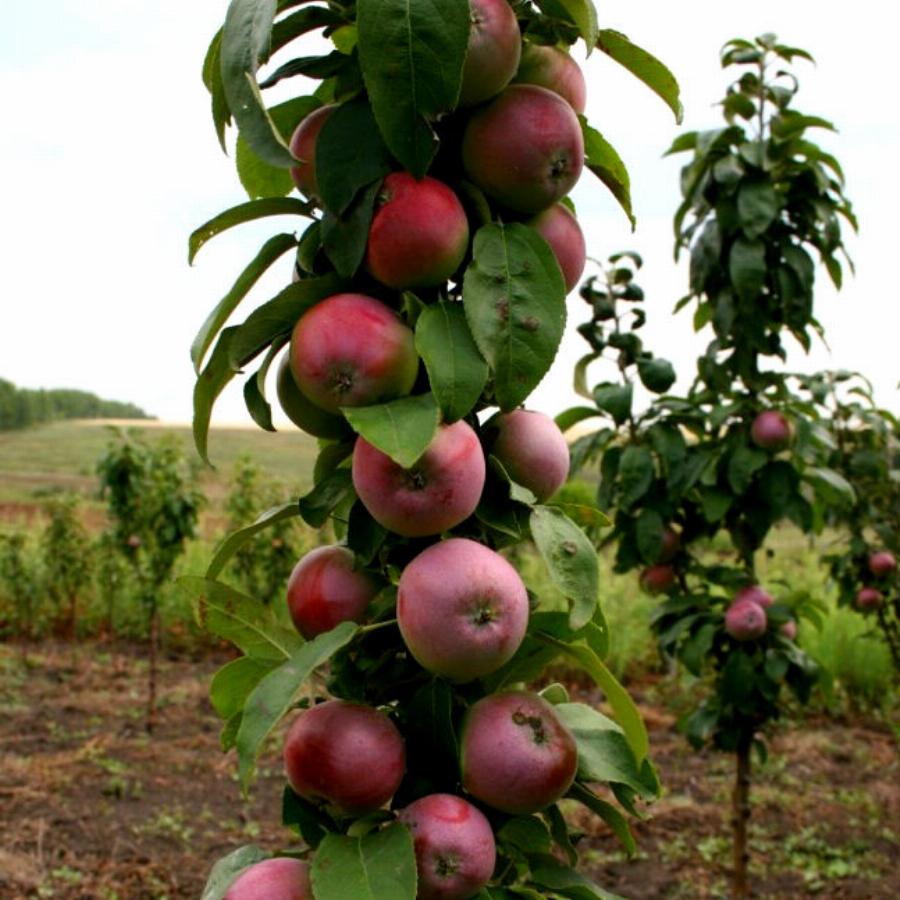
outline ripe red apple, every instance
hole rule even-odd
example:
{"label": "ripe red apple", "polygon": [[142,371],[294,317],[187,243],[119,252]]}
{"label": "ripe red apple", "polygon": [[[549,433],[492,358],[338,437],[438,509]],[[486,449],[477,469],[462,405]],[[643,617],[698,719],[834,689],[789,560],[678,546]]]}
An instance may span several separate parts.
{"label": "ripe red apple", "polygon": [[488,451],[498,459],[514,481],[532,491],[540,502],[554,494],[565,482],[569,471],[570,457],[568,445],[560,429],[550,417],[540,412],[517,409],[507,413],[499,413],[490,419],[484,428]]}
{"label": "ripe red apple", "polygon": [[667,525],[663,531],[661,549],[657,561],[659,563],[668,563],[677,555],[681,548],[681,541],[679,533]]}
{"label": "ripe red apple", "polygon": [[515,815],[524,815],[540,811],[561,798],[573,783],[578,763],[577,748],[573,736],[558,718],[552,706],[536,694],[522,691],[488,695],[474,704],[465,716],[461,741],[461,762],[463,786],[473,796],[496,809]]}
{"label": "ripe red apple", "polygon": [[794,619],[790,619],[782,624],[779,630],[781,634],[789,640],[794,641],[797,635],[797,624]]}
{"label": "ripe red apple", "polygon": [[332,415],[310,401],[297,386],[289,365],[289,354],[285,354],[282,358],[277,372],[276,391],[281,407],[290,420],[300,429],[313,436],[330,439],[336,439],[347,436],[351,430],[345,419],[341,416]]}
{"label": "ripe red apple", "polygon": [[372,276],[382,283],[397,290],[441,285],[454,273],[461,263],[468,247],[469,229],[465,211],[455,193],[443,183],[428,176],[419,181],[404,171],[387,175],[382,185],[369,233],[365,264]]}
{"label": "ripe red apple", "polygon": [[580,176],[584,162],[584,143],[579,121],[568,103],[552,91],[533,85],[518,84],[510,86],[486,106],[473,113],[465,129],[462,146],[463,165],[471,180],[491,197],[515,211],[533,214],[550,207],[572,189]]}
{"label": "ripe red apple", "polygon": [[389,801],[399,786],[405,771],[405,744],[396,727],[387,717],[374,708],[341,700],[331,700],[313,707],[302,713],[289,730],[285,740],[283,753],[288,782],[298,795],[309,801],[321,800],[348,814],[362,814],[374,811]]}
{"label": "ripe red apple", "polygon": [[884,599],[883,594],[878,590],[872,587],[862,587],[857,593],[856,598],[856,605],[861,609],[871,609],[876,608],[882,604]]}
{"label": "ripe red apple", "polygon": [[769,451],[779,451],[785,449],[792,441],[792,428],[785,416],[777,410],[767,410],[758,414],[751,425],[751,440],[760,448]]}
{"label": "ripe red apple", "polygon": [[225,896],[225,900],[313,900],[313,896],[308,864],[301,860],[285,857],[277,857],[259,862],[242,871],[229,888]]}
{"label": "ripe red apple", "polygon": [[748,641],[755,640],[764,635],[767,627],[767,617],[764,609],[759,603],[748,599],[732,602],[725,614],[725,629],[730,636],[739,641]]}
{"label": "ripe red apple", "polygon": [[335,627],[342,622],[359,620],[380,589],[378,582],[366,572],[354,569],[354,554],[346,547],[334,545],[318,547],[306,554],[295,566],[289,578],[287,588],[287,601],[293,624],[307,641]]}
{"label": "ripe red apple", "polygon": [[417,900],[467,900],[476,894],[489,882],[494,870],[496,858],[495,840],[489,822],[478,809],[460,797],[449,794],[432,794],[415,801],[399,812],[398,819],[409,827],[413,837],[418,876]]}
{"label": "ripe red apple", "polygon": [[352,461],[352,478],[358,496],[368,511],[384,527],[405,537],[420,537],[437,534],[457,525],[473,513],[480,499],[485,480],[485,459],[481,445],[473,429],[460,419],[451,425],[442,425],[425,452],[411,468],[405,469],[361,437],[357,438]]}
{"label": "ripe red apple", "polygon": [[433,544],[413,559],[403,570],[398,586],[397,617],[402,636],[413,657],[427,670],[455,682],[467,682],[494,672],[514,655],[525,635],[529,614],[527,590],[514,567],[498,553],[473,540],[454,538]]}
{"label": "ripe red apple", "polygon": [[765,609],[772,605],[774,601],[771,595],[760,586],[755,584],[751,584],[743,587],[737,591],[733,599],[733,604],[747,600],[756,603]]}
{"label": "ripe red apple", "polygon": [[640,576],[640,583],[643,589],[652,594],[656,594],[665,592],[671,588],[675,583],[676,577],[675,569],[671,565],[661,564],[656,564],[648,567],[643,570]]}
{"label": "ripe red apple", "polygon": [[548,89],[558,94],[568,102],[576,113],[583,114],[586,106],[586,82],[581,69],[568,53],[556,47],[526,43],[522,51],[521,61],[513,82],[534,84]]}
{"label": "ripe red apple", "polygon": [[461,90],[458,105],[462,107],[478,104],[498,94],[510,81],[516,73],[521,55],[521,37],[516,17],[507,0],[470,0],[471,16],[471,27],[467,53],[463,69]]}
{"label": "ripe red apple", "polygon": [[311,199],[318,199],[318,188],[316,176],[316,162],[315,149],[319,134],[331,113],[337,108],[337,104],[327,104],[314,111],[303,119],[296,128],[289,143],[290,152],[299,162],[290,169],[291,177],[298,188],[303,194]]}
{"label": "ripe red apple", "polygon": [[299,320],[293,330],[290,348],[290,364],[296,383],[307,398],[326,411],[337,414],[342,406],[362,406],[375,404],[409,394],[417,377],[419,361],[415,350],[413,333],[388,306],[371,297],[354,293],[343,293],[329,297],[308,310]]}
{"label": "ripe red apple", "polygon": [[586,264],[586,247],[584,235],[575,216],[564,204],[556,203],[526,222],[539,233],[548,243],[553,251],[562,272],[567,293],[572,291],[578,284]]}
{"label": "ripe red apple", "polygon": [[884,577],[895,571],[897,567],[897,563],[893,554],[887,551],[878,551],[869,555],[868,564],[871,573],[877,577]]}

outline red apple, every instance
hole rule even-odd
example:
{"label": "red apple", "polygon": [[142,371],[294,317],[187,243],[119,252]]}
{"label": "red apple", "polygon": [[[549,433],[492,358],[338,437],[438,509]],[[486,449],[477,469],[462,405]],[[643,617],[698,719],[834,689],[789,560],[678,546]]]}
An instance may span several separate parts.
{"label": "red apple", "polygon": [[286,857],[276,857],[252,865],[241,872],[225,894],[225,900],[313,900],[313,896],[308,864],[300,860]]}
{"label": "red apple", "polygon": [[795,620],[791,619],[782,624],[779,630],[781,634],[789,640],[793,641],[796,640],[797,632],[797,624]]}
{"label": "red apple", "polygon": [[876,608],[882,604],[884,599],[883,594],[878,590],[872,587],[862,587],[857,593],[856,598],[856,605],[861,609],[871,609]]}
{"label": "red apple", "polygon": [[441,285],[459,268],[468,247],[469,229],[465,211],[455,193],[443,183],[429,176],[418,181],[406,172],[396,172],[384,179],[370,228],[366,256],[366,265],[372,276],[382,283],[397,290]]}
{"label": "red apple", "polygon": [[313,436],[329,439],[337,439],[347,436],[351,431],[350,427],[343,417],[330,414],[309,400],[298,387],[290,369],[288,353],[282,357],[277,373],[276,391],[279,402],[286,415],[300,429]]}
{"label": "red apple", "polygon": [[772,605],[774,601],[771,595],[760,586],[755,584],[751,584],[743,587],[737,591],[733,599],[734,604],[740,602],[747,600],[756,603],[765,609]]}
{"label": "red apple", "polygon": [[681,541],[679,533],[672,528],[667,526],[663,531],[661,549],[657,561],[659,563],[668,563],[677,555],[681,548]]}
{"label": "red apple", "polygon": [[548,243],[553,251],[562,272],[567,293],[572,291],[578,284],[586,264],[586,247],[584,235],[575,216],[565,205],[557,203],[530,219],[527,224],[536,230]]}
{"label": "red apple", "polygon": [[568,102],[576,113],[583,114],[586,106],[586,82],[581,69],[568,53],[556,47],[526,43],[522,51],[522,55],[518,70],[513,81],[517,83],[525,83],[537,85],[548,89],[558,94]]}
{"label": "red apple", "polygon": [[533,214],[552,206],[572,189],[580,176],[584,162],[584,146],[580,124],[572,108],[558,95],[544,88],[533,85],[511,85],[489,104],[473,113],[465,129],[462,146],[463,165],[471,180],[491,197],[515,211]]}
{"label": "red apple", "polygon": [[877,577],[883,577],[888,575],[895,571],[897,567],[896,559],[893,554],[887,551],[878,551],[869,555],[868,564],[871,573]]}
{"label": "red apple", "polygon": [[767,627],[767,618],[764,608],[757,602],[748,599],[733,602],[725,612],[725,629],[730,636],[739,641],[748,641],[755,640],[764,635]]}
{"label": "red apple", "polygon": [[409,827],[413,837],[418,876],[417,899],[422,900],[467,900],[479,892],[490,880],[495,866],[496,854],[495,840],[489,822],[479,810],[460,797],[449,794],[431,794],[417,800],[399,812],[398,819]]}
{"label": "red apple", "polygon": [[325,299],[306,312],[294,327],[290,348],[290,364],[296,383],[309,400],[328,412],[338,413],[340,408],[375,404],[409,394],[417,377],[419,361],[415,350],[413,333],[388,306],[371,297],[354,293],[341,293]]}
{"label": "red apple", "polygon": [[640,583],[643,589],[652,594],[656,594],[666,592],[674,585],[676,578],[675,568],[670,565],[660,564],[656,564],[648,567],[643,570],[640,576]]}
{"label": "red apple", "polygon": [[411,468],[405,469],[361,437],[357,438],[352,461],[352,478],[358,496],[368,511],[384,527],[405,537],[420,537],[437,534],[459,524],[473,513],[480,499],[485,480],[485,458],[478,437],[468,424],[461,420],[441,427],[425,452]]}
{"label": "red apple", "polygon": [[461,89],[458,106],[463,107],[478,104],[496,95],[510,82],[517,70],[521,54],[521,37],[516,17],[507,0],[470,0],[471,16],[471,27],[467,53],[463,69]]}
{"label": "red apple", "polygon": [[399,786],[405,771],[405,749],[403,740],[395,725],[375,708],[341,700],[331,700],[313,707],[301,714],[291,727],[285,739],[283,755],[288,780],[293,790],[301,797],[310,801],[324,801],[344,813],[358,815],[374,811],[389,801]]}
{"label": "red apple", "polygon": [[494,672],[512,657],[525,637],[529,614],[527,589],[513,566],[498,553],[473,540],[454,538],[433,544],[413,559],[403,570],[398,586],[397,617],[402,636],[413,657],[427,670],[455,682],[467,682]]}
{"label": "red apple", "polygon": [[500,413],[491,418],[485,426],[485,436],[489,452],[497,458],[514,481],[532,491],[540,502],[545,500],[555,493],[565,482],[568,475],[570,460],[569,447],[560,429],[550,417],[540,412],[517,409],[507,413]]}
{"label": "red apple", "polygon": [[319,108],[304,118],[296,128],[289,143],[290,152],[298,160],[298,164],[290,169],[291,176],[299,190],[310,199],[318,199],[318,188],[316,176],[316,164],[315,149],[319,134],[331,113],[337,108],[337,104],[329,104]]}
{"label": "red apple", "polygon": [[558,718],[552,706],[536,694],[522,691],[488,695],[477,702],[469,710],[463,724],[461,743],[461,764],[464,789],[489,806],[514,815],[525,815],[540,811],[561,798],[573,783],[578,763],[577,747],[573,736]]}
{"label": "red apple", "polygon": [[757,415],[751,426],[751,440],[760,448],[769,451],[779,451],[785,449],[792,441],[792,430],[790,424],[784,415],[776,410],[767,410]]}
{"label": "red apple", "polygon": [[305,555],[295,566],[288,581],[287,601],[292,620],[302,636],[308,640],[335,627],[343,621],[358,621],[380,589],[378,582],[366,572],[354,569],[354,555],[348,548],[334,545],[316,548]]}

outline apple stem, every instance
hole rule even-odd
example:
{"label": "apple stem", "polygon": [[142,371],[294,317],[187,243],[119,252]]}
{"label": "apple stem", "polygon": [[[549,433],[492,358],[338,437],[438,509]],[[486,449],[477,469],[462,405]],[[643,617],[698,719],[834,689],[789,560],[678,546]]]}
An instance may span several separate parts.
{"label": "apple stem", "polygon": [[386,621],[365,626],[362,626],[359,630],[359,634],[366,634],[397,624],[397,618],[386,620]]}

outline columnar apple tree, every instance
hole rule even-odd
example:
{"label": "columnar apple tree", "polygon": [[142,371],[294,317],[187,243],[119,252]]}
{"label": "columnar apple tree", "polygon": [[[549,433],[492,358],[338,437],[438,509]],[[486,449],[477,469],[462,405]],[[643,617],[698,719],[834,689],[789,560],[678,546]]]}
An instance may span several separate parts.
{"label": "columnar apple tree", "polygon": [[[556,356],[566,317],[566,294],[582,275],[585,242],[567,195],[587,166],[631,214],[627,172],[615,151],[584,118],[585,79],[568,51],[578,41],[621,62],[679,112],[677,84],[663,65],[615,31],[601,31],[590,0],[365,0],[308,4],[295,0],[233,0],[208,53],[203,72],[220,141],[234,122],[238,173],[252,199],[217,216],[191,235],[190,257],[222,229],[265,216],[288,216],[289,230],[270,238],[208,317],[194,341],[196,444],[206,459],[212,403],[228,382],[258,359],[243,386],[248,409],[262,428],[273,428],[265,378],[275,364],[278,401],[295,424],[321,440],[312,490],[225,540],[204,577],[184,580],[202,622],[245,653],[215,675],[211,698],[225,721],[221,746],[237,750],[241,785],[247,790],[262,746],[285,718],[283,822],[303,839],[272,858],[257,848],[241,848],[214,867],[205,897],[249,898],[603,897],[604,891],[576,870],[576,839],[557,804],[569,797],[606,820],[628,849],[634,846],[625,815],[659,789],[635,705],[602,663],[609,634],[599,608],[596,550],[563,507],[546,503],[567,475],[568,449],[552,419],[521,408]],[[317,528],[331,519],[337,541],[300,559],[278,604],[242,595],[218,579],[227,559],[250,535],[295,514]],[[614,719],[570,699],[559,685],[535,694],[524,687],[560,654],[586,669],[603,689]],[[546,611],[499,550],[532,539],[569,603],[568,611]],[[239,324],[227,323],[260,275],[285,254],[293,254],[293,281]],[[262,92],[297,75],[320,80],[317,90],[269,107]],[[296,38],[316,32],[314,51],[258,71]],[[597,782],[608,784],[617,805],[597,794]]]}
{"label": "columnar apple tree", "polygon": [[[807,137],[812,128],[832,128],[827,121],[792,109],[798,83],[783,67],[808,54],[765,35],[755,41],[731,40],[722,50],[722,65],[743,70],[722,101],[725,128],[680,135],[669,152],[692,154],[681,175],[683,201],[675,217],[676,251],[690,251],[689,291],[676,308],[694,304],[694,329],[711,328],[711,342],[698,360],[695,380],[685,398],[668,394],[677,377],[671,363],[650,353],[639,334],[646,318],[642,292],[633,279],[642,260],[628,253],[612,257],[606,282],[588,281],[581,294],[592,305],[592,318],[579,329],[592,349],[576,366],[575,385],[594,404],[566,411],[557,420],[564,429],[598,414],[611,419],[610,426],[579,438],[572,447],[576,467],[600,456],[599,506],[615,515],[607,541],[615,546],[617,571],[640,570],[641,585],[662,598],[652,620],[662,649],[696,675],[712,674],[712,691],[681,725],[697,747],[709,742],[737,756],[734,814],[735,897],[748,897],[746,833],[751,746],[763,749],[761,730],[782,711],[784,685],[804,701],[816,678],[814,664],[795,644],[797,610],[786,606],[775,585],[761,584],[755,564],[772,527],[785,519],[810,532],[819,520],[813,500],[842,485],[837,473],[818,464],[828,441],[777,361],[785,359],[784,337],[790,335],[806,349],[820,327],[813,313],[814,253],[840,287],[841,215],[855,227],[838,162]],[[616,365],[616,376],[587,389],[587,367],[605,357]],[[731,562],[705,552],[709,539],[727,533],[734,551]],[[638,381],[654,399],[642,413],[633,402]]]}

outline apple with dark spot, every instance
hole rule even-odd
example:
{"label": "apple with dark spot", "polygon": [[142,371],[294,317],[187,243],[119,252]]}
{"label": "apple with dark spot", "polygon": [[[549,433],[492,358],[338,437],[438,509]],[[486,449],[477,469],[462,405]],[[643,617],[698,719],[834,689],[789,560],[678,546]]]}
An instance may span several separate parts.
{"label": "apple with dark spot", "polygon": [[225,900],[313,900],[313,896],[308,864],[302,860],[286,857],[275,857],[252,865],[242,871],[231,885],[225,895]]}
{"label": "apple with dark spot", "polygon": [[518,68],[522,50],[521,36],[516,16],[507,0],[470,0],[471,20],[468,48],[463,68],[461,88],[458,105],[462,107],[472,106],[487,100],[500,92],[512,79]]}

